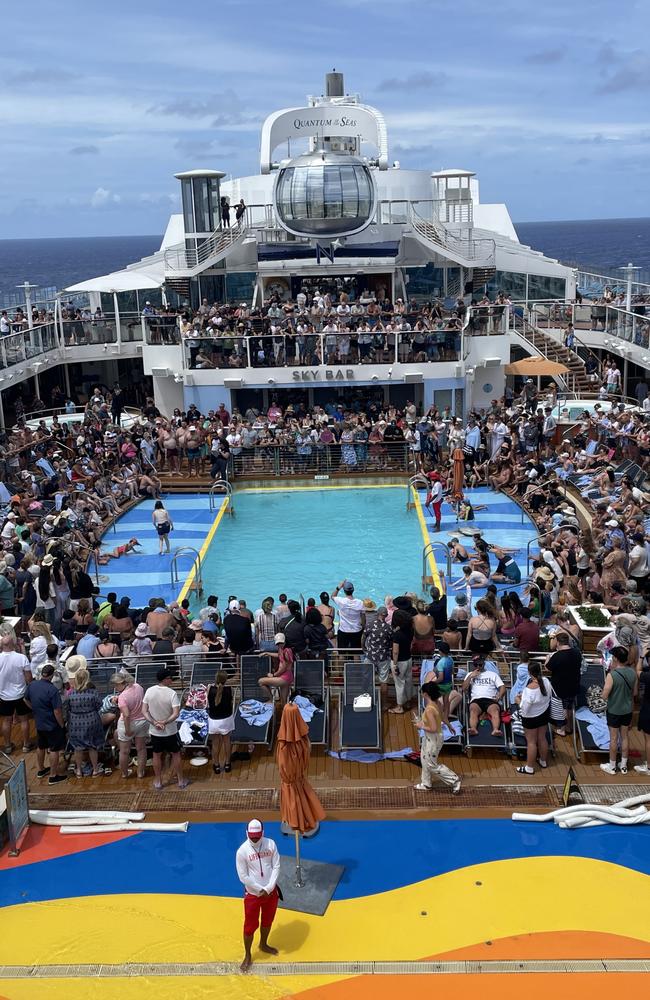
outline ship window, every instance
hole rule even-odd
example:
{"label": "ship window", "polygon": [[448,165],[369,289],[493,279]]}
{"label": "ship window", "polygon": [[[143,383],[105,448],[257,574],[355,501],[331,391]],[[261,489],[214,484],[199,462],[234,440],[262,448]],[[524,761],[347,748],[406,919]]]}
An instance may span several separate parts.
{"label": "ship window", "polygon": [[190,233],[195,232],[193,211],[192,192],[192,185],[191,180],[186,178],[182,180],[181,184],[184,225],[184,229],[186,233]]}
{"label": "ship window", "polygon": [[529,300],[544,299],[565,299],[565,280],[561,278],[528,274],[528,293],[527,297]]}

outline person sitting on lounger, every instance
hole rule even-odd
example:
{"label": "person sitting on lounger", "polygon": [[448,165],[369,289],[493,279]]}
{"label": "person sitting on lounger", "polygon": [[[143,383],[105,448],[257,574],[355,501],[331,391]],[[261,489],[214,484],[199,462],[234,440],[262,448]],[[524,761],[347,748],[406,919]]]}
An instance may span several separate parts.
{"label": "person sitting on lounger", "polygon": [[463,690],[470,690],[470,700],[469,735],[477,735],[479,721],[486,716],[492,725],[491,736],[501,736],[501,730],[500,707],[499,702],[505,694],[506,689],[494,663],[481,656],[475,656],[472,661],[473,669],[468,673],[463,682]]}

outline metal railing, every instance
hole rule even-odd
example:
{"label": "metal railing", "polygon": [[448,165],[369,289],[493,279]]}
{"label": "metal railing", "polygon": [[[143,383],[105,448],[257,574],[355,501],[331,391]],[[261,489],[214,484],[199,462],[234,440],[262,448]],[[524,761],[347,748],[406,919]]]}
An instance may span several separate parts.
{"label": "metal railing", "polygon": [[215,495],[217,492],[225,494],[229,512],[234,514],[234,508],[232,502],[233,487],[227,480],[219,479],[211,486],[209,493],[209,508],[212,513],[218,506]]}
{"label": "metal railing", "polygon": [[450,582],[452,578],[452,557],[450,549],[442,542],[429,542],[423,547],[422,558],[422,588],[424,593],[430,584],[429,580],[430,575],[427,571],[427,562],[430,555],[435,559],[435,552],[441,550],[444,552],[447,570],[446,571],[447,578]]}
{"label": "metal railing", "polygon": [[587,330],[604,334],[603,347],[618,346],[607,342],[608,337],[621,341],[625,344],[636,346],[644,350],[650,349],[650,303],[635,303],[629,311],[621,307],[602,303],[571,303],[555,301],[528,303],[530,322],[541,329],[558,329],[571,322],[576,330]]}
{"label": "metal railing", "polygon": [[4,335],[0,340],[0,368],[4,369],[28,362],[59,347],[55,322],[46,324],[12,334]]}
{"label": "metal railing", "polygon": [[415,208],[415,203],[410,202],[408,208],[408,221],[415,233],[425,240],[429,244],[435,246],[445,256],[466,267],[483,266],[491,267],[495,265],[496,254],[496,245],[494,239],[466,237],[460,237],[446,229],[444,225],[436,220],[428,220],[423,218]]}
{"label": "metal railing", "polygon": [[[579,270],[576,273],[576,284],[582,295],[589,298],[602,297],[607,289],[611,290],[614,294],[620,293],[627,294],[628,280],[624,273],[615,277]],[[636,279],[631,281],[632,294],[650,296],[650,284]]]}
{"label": "metal railing", "polygon": [[274,333],[252,333],[244,336],[224,335],[209,335],[198,331],[183,337],[184,367],[191,369],[296,368],[319,365],[336,366],[363,364],[425,363],[458,361],[461,357],[462,327],[446,325],[438,329],[402,332],[379,330],[370,331],[324,332],[316,334]]}
{"label": "metal railing", "polygon": [[302,443],[285,444],[274,441],[262,443],[255,447],[231,451],[229,463],[233,477],[264,478],[310,476],[327,478],[339,475],[360,475],[382,471],[389,474],[399,474],[406,473],[415,466],[415,458],[407,442],[372,441],[328,444],[303,439]]}
{"label": "metal railing", "polygon": [[119,341],[123,343],[142,341],[142,325],[140,313],[135,312],[123,312],[117,317],[113,314],[106,314],[88,319],[61,319],[62,342],[64,347],[113,344]]}
{"label": "metal railing", "polygon": [[[210,262],[216,262],[226,256],[231,248],[249,234],[246,225],[234,226],[217,230],[208,238],[204,240],[196,239],[197,246],[193,247],[183,243],[167,248],[164,253],[165,268],[170,271],[192,271],[200,269]],[[187,243],[191,242],[189,237]]]}
{"label": "metal railing", "polygon": [[148,316],[142,316],[142,324],[144,328],[144,337],[146,344],[159,346],[160,345],[168,346],[181,344],[181,335],[178,323],[178,319],[176,315],[164,315]]}
{"label": "metal railing", "polygon": [[202,562],[200,553],[194,548],[190,546],[183,546],[174,550],[171,561],[170,570],[170,582],[172,587],[176,586],[180,581],[178,569],[178,561],[179,557],[191,554],[193,558],[192,566],[189,571],[190,573],[194,570],[193,583],[200,594],[203,588],[202,569]]}

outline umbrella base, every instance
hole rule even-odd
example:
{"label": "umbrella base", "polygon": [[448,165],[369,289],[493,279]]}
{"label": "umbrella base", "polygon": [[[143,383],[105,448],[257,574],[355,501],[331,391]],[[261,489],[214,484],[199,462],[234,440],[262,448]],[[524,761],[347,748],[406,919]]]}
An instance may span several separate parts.
{"label": "umbrella base", "polygon": [[283,909],[323,916],[327,909],[337,886],[344,872],[344,866],[301,859],[301,867],[304,886],[299,888],[295,886],[296,857],[281,856],[281,867],[278,881],[284,897],[279,906]]}
{"label": "umbrella base", "polygon": [[[301,834],[301,839],[310,839],[318,833],[321,824],[317,822],[315,827],[311,830]],[[281,831],[283,835],[290,836],[294,836],[295,832],[287,823],[283,822],[281,824]]]}

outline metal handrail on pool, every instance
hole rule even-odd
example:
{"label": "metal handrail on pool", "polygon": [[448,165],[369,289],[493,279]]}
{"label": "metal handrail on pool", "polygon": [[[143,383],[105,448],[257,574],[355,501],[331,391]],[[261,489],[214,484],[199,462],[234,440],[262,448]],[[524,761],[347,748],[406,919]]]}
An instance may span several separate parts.
{"label": "metal handrail on pool", "polygon": [[184,546],[176,549],[173,553],[170,568],[171,586],[179,584],[179,578],[177,562],[178,556],[190,553],[194,556],[192,566],[195,570],[195,580],[198,592],[201,593],[203,589],[202,574],[202,562],[200,553],[195,548],[188,546]]}
{"label": "metal handrail on pool", "polygon": [[233,486],[227,480],[219,479],[211,486],[209,493],[209,507],[210,511],[214,511],[216,507],[216,503],[215,494],[217,490],[226,494],[228,506],[231,514],[234,510],[232,503]]}
{"label": "metal handrail on pool", "polygon": [[427,569],[427,559],[429,555],[435,556],[436,549],[440,549],[444,551],[447,565],[447,578],[450,582],[452,578],[452,561],[451,552],[443,542],[429,542],[423,547],[422,558],[422,586],[424,591],[426,587]]}

